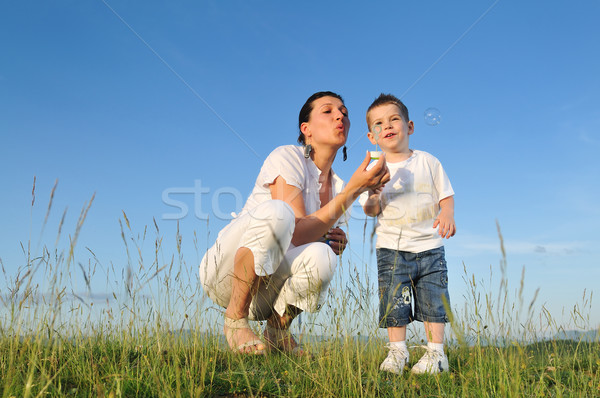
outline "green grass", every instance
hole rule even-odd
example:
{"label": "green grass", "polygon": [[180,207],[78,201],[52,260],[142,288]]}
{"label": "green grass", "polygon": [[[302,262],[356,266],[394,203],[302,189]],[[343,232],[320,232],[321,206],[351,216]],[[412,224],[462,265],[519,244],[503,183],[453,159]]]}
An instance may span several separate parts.
{"label": "green grass", "polygon": [[[222,318],[217,310],[209,307],[192,274],[196,273],[196,265],[186,265],[181,248],[183,239],[176,231],[177,253],[166,257],[162,251],[163,238],[155,222],[156,237],[149,255],[143,247],[150,232],[134,233],[124,213],[121,232],[129,263],[121,272],[112,265],[102,265],[90,248],[84,252],[90,257],[85,265],[76,260],[82,256],[75,249],[78,236],[92,201],[83,208],[67,248],[32,250],[30,242],[24,246],[25,266],[14,275],[5,275],[7,289],[0,296],[0,397],[76,396],[205,397],[397,397],[428,396],[487,397],[600,397],[600,343],[550,339],[563,330],[544,307],[534,306],[537,293],[526,299],[524,281],[513,291],[507,281],[502,234],[498,231],[503,255],[497,292],[494,283],[481,281],[464,271],[466,307],[460,312],[454,311],[449,332],[451,340],[446,349],[451,371],[437,376],[413,375],[407,370],[401,376],[380,372],[378,367],[387,353],[375,324],[376,290],[356,265],[343,269],[350,281],[339,279],[320,315],[303,318],[304,345],[313,354],[312,358],[294,358],[278,353],[254,357],[233,354],[225,348],[219,327],[213,320]],[[573,306],[571,319],[580,331],[589,327],[592,297],[584,293],[582,304]],[[92,286],[96,290],[111,292],[113,297],[103,306],[91,299]],[[422,348],[411,347],[410,368],[424,352]],[[409,329],[409,345],[423,342],[413,330]],[[46,225],[54,194],[53,188],[42,232]],[[90,297],[78,296],[82,282]],[[64,215],[58,227],[58,243]],[[361,339],[354,338],[361,331]]]}
{"label": "green grass", "polygon": [[[150,337],[133,338],[105,338],[93,336],[71,341],[42,341],[30,338],[2,338],[0,342],[0,396],[25,396],[241,396],[295,397],[452,396],[486,397],[491,396],[528,396],[543,397],[578,396],[585,397],[600,396],[600,349],[598,343],[554,341],[502,348],[449,346],[448,350],[451,372],[437,376],[411,375],[408,371],[400,376],[380,372],[377,367],[386,354],[380,345],[356,343],[352,340],[323,342],[311,347],[313,358],[291,358],[277,352],[264,357],[250,357],[232,354],[218,345],[216,340],[200,334],[185,341],[174,337],[163,339],[163,349],[159,350]],[[411,366],[418,358],[421,349],[412,349]]]}

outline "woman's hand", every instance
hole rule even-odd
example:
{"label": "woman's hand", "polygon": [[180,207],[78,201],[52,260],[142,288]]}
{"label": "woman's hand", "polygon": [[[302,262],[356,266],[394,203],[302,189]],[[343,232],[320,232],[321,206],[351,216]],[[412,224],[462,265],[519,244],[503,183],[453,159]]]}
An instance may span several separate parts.
{"label": "woman's hand", "polygon": [[355,172],[346,186],[353,193],[354,197],[358,197],[363,192],[369,190],[377,192],[390,180],[390,173],[385,160],[385,154],[383,154],[373,167],[368,170],[366,169],[370,161],[370,153],[367,151],[365,158],[362,163]]}
{"label": "woman's hand", "polygon": [[[367,151],[365,159],[343,190],[316,211],[307,215],[301,189],[287,184],[283,177],[278,176],[270,186],[271,198],[285,201],[293,209],[296,219],[296,226],[292,238],[292,244],[298,246],[303,244],[322,240],[324,233],[330,229],[359,196],[363,192],[370,189],[376,192],[391,178],[383,156],[370,170],[366,170],[370,160],[370,155]],[[337,243],[330,245],[335,253],[341,253],[347,241],[343,232]]]}
{"label": "woman's hand", "polygon": [[336,255],[340,255],[344,250],[348,242],[346,236],[345,232],[341,229],[337,227],[333,227],[335,228],[330,229],[326,235],[325,234],[325,239]]}

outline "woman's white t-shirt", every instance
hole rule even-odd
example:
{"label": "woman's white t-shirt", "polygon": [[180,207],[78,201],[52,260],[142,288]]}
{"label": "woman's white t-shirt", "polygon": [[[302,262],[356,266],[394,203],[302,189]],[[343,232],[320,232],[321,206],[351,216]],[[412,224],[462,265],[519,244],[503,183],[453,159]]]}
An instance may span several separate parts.
{"label": "woman's white t-shirt", "polygon": [[[278,147],[270,153],[264,162],[257,178],[252,192],[239,215],[249,211],[265,201],[272,200],[270,186],[278,176],[284,178],[287,184],[294,186],[301,190],[304,201],[306,214],[312,214],[321,208],[319,191],[322,184],[318,182],[321,172],[311,159],[304,157],[304,148],[300,146],[288,145]],[[332,181],[332,197],[341,192],[345,183],[331,169]],[[346,222],[347,212],[338,220],[337,225]]]}

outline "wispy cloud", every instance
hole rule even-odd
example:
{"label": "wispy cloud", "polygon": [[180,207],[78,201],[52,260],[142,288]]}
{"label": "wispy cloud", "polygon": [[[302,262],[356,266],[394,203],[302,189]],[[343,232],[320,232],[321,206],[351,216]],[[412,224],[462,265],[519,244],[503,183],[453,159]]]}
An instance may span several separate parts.
{"label": "wispy cloud", "polygon": [[596,135],[592,136],[589,131],[582,129],[581,131],[580,129],[578,136],[579,140],[586,144],[597,145],[595,146],[600,145],[600,129],[598,129]]}
{"label": "wispy cloud", "polygon": [[[559,256],[565,256],[583,253],[589,253],[591,249],[597,245],[590,241],[541,241],[529,240],[531,241],[504,240],[504,246],[508,255],[539,255],[546,256],[550,255]],[[461,256],[469,256],[489,254],[499,255],[501,254],[499,238],[463,234],[460,237],[456,236],[452,246],[454,252]]]}
{"label": "wispy cloud", "polygon": [[[2,303],[6,304],[12,302],[18,302],[25,301],[37,304],[55,304],[58,300],[60,304],[67,304],[67,303],[80,301],[85,303],[98,302],[108,302],[128,300],[128,298],[122,294],[116,295],[112,293],[100,292],[102,293],[74,292],[68,292],[58,298],[56,293],[50,292],[41,293],[39,292],[25,294],[20,292],[13,296],[9,294],[4,294],[0,295],[0,304]],[[136,296],[136,300],[149,300],[153,298],[148,295],[141,295]]]}
{"label": "wispy cloud", "polygon": [[586,104],[590,103],[591,98],[587,95],[574,99],[564,104],[558,109],[562,112],[570,111],[575,110],[580,108]]}

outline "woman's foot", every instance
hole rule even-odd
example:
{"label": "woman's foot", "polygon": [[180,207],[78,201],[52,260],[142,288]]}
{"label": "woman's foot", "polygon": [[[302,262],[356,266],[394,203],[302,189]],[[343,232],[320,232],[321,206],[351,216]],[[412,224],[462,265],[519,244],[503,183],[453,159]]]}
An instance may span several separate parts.
{"label": "woman's foot", "polygon": [[224,332],[228,345],[232,351],[246,354],[259,355],[264,355],[266,347],[265,345],[250,328],[247,318],[237,319],[233,319],[226,316],[224,323]]}
{"label": "woman's foot", "polygon": [[297,356],[304,356],[308,354],[295,340],[289,329],[280,329],[270,326],[268,323],[263,334],[265,341],[270,347],[283,352]]}

